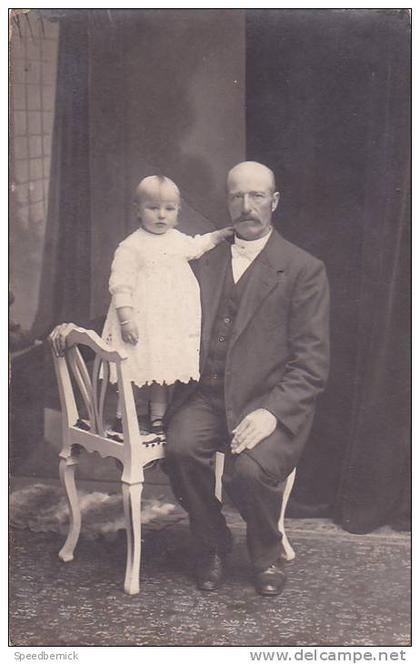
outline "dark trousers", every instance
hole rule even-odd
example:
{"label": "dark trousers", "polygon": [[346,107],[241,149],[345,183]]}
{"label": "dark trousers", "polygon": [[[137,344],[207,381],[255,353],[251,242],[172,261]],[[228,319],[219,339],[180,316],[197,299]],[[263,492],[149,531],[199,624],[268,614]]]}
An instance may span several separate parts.
{"label": "dark trousers", "polygon": [[[230,549],[230,534],[221,510],[221,504],[215,496],[215,479],[213,463],[215,452],[219,450],[225,453],[223,486],[247,524],[247,543],[252,563],[256,569],[264,569],[279,558],[281,538],[278,526],[285,480],[270,474],[266,469],[267,450],[260,446],[275,446],[276,432],[256,446],[251,454],[245,450],[237,456],[230,453],[230,437],[226,424],[223,395],[213,390],[199,387],[189,402],[180,407],[171,418],[168,423],[166,452],[167,470],[175,497],[189,514],[191,529],[199,548],[224,553]],[[264,454],[264,465],[259,464],[259,448]]]}

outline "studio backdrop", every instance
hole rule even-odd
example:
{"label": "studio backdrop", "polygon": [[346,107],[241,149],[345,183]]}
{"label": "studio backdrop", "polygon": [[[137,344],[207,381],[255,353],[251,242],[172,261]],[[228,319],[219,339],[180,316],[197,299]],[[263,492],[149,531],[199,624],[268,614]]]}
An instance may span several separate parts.
{"label": "studio backdrop", "polygon": [[409,489],[410,287],[409,200],[410,170],[410,29],[408,12],[400,10],[251,10],[68,10],[61,16],[55,121],[48,219],[39,309],[34,329],[40,335],[62,320],[85,322],[104,316],[108,302],[107,281],[112,254],[117,243],[135,226],[131,204],[134,187],[143,176],[160,171],[177,181],[183,196],[182,229],[198,233],[228,223],[224,184],[228,169],[245,158],[264,162],[275,172],[281,197],[276,223],[281,234],[325,261],[331,285],[332,362],[328,388],[319,403],[313,432],[300,465],[294,495],[295,503],[306,506],[306,514],[333,514],[349,531],[366,532],[383,523],[396,523],[408,511]]}

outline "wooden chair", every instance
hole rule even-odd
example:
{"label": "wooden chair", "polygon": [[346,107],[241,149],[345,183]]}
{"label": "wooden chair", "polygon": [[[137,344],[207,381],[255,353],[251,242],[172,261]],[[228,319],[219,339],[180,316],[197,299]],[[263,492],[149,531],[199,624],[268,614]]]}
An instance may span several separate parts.
{"label": "wooden chair", "polygon": [[[122,491],[127,533],[127,556],[124,589],[127,594],[138,594],[140,587],[141,528],[141,498],[144,475],[143,470],[146,465],[164,457],[164,439],[140,435],[132,387],[125,366],[126,357],[108,346],[96,333],[73,325],[66,338],[66,351],[63,357],[53,356],[59,390],[62,414],[63,444],[60,454],[60,476],[69,505],[70,519],[68,536],[58,555],[65,562],[72,561],[80,533],[81,523],[81,513],[75,481],[75,472],[79,462],[79,455],[81,447],[88,452],[96,452],[103,458],[112,457],[122,465]],[[104,420],[104,405],[108,385],[110,361],[115,363],[122,416],[123,435],[114,435],[107,430]],[[295,469],[289,476],[286,483],[279,522],[279,529],[283,536],[281,556],[288,560],[294,559],[295,553],[286,536],[284,525],[284,515],[295,477]],[[222,500],[222,480],[224,455],[218,451],[215,464],[216,496]],[[78,346],[90,348],[94,355],[93,368],[90,374]],[[79,412],[76,396],[78,390],[88,416],[83,418]]]}
{"label": "wooden chair", "polygon": [[[57,357],[53,354],[62,410],[63,434],[63,445],[60,455],[60,476],[68,501],[70,512],[70,522],[68,536],[58,555],[65,562],[73,560],[74,551],[79,537],[81,524],[81,512],[75,482],[75,474],[80,448],[90,452],[96,452],[102,457],[112,457],[120,462],[122,469],[122,492],[127,534],[127,556],[124,589],[127,594],[138,594],[140,585],[141,532],[141,498],[143,483],[143,469],[147,464],[164,456],[164,439],[155,437],[153,442],[148,442],[152,438],[140,435],[132,387],[125,364],[126,357],[108,346],[94,331],[72,326],[66,339],[67,347],[63,357]],[[115,363],[122,416],[123,435],[114,435],[107,431],[104,421],[104,407],[109,379],[110,362]],[[94,354],[91,376],[78,346],[88,346]],[[77,390],[80,394],[88,417],[82,419],[75,401]]]}
{"label": "wooden chair", "polygon": [[[296,469],[294,469],[287,478],[283,496],[280,516],[278,524],[278,528],[282,535],[280,557],[287,561],[292,561],[295,557],[295,552],[287,537],[285,529],[285,513],[290,495],[295,481]],[[222,502],[222,479],[224,464],[224,455],[221,451],[216,453],[215,468],[215,496]]]}

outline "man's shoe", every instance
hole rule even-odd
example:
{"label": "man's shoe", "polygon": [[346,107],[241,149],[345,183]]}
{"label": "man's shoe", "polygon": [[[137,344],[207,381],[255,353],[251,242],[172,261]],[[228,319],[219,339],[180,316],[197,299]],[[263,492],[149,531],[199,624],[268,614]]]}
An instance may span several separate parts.
{"label": "man's shoe", "polygon": [[225,564],[223,558],[218,554],[214,552],[210,553],[207,553],[204,560],[200,560],[197,567],[197,588],[204,591],[211,591],[215,590],[221,586],[223,582],[225,573]]}
{"label": "man's shoe", "polygon": [[281,594],[286,582],[286,575],[283,566],[281,562],[274,563],[264,570],[255,572],[255,586],[258,593],[263,596],[275,596]]}

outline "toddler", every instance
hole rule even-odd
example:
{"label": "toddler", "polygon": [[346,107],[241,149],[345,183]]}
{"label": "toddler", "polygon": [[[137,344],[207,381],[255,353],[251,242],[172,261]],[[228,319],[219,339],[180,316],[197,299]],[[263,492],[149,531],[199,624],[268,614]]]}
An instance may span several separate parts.
{"label": "toddler", "polygon": [[[199,285],[188,262],[201,256],[233,233],[231,227],[192,237],[175,230],[180,208],[180,192],[175,183],[164,176],[150,176],[143,179],[136,188],[135,205],[140,227],[119,244],[112,263],[109,287],[112,297],[103,332],[104,339],[115,348],[124,351],[128,356],[127,364],[131,381],[140,388],[139,417],[141,429],[145,428],[146,409],[150,406],[149,432],[163,434],[162,422],[168,399],[168,387],[179,381],[199,380],[199,361],[201,314]],[[121,414],[117,411],[117,418],[113,430],[121,430]],[[111,368],[110,382],[116,383],[115,367]]]}

